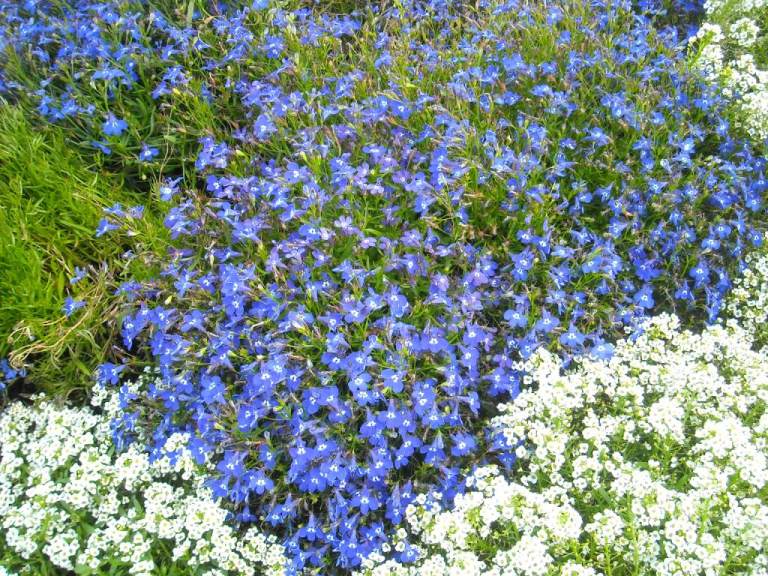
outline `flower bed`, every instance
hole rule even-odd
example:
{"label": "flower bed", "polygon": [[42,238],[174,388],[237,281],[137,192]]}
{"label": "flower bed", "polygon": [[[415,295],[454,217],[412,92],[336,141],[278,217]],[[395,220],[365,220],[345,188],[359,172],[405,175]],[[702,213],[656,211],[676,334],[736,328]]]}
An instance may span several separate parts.
{"label": "flower bed", "polygon": [[388,561],[362,572],[368,575],[402,574],[431,575],[460,573],[494,575],[511,572],[528,576],[618,574],[678,575],[689,574],[763,574],[768,567],[768,499],[765,492],[768,485],[768,353],[753,351],[750,335],[735,325],[710,327],[700,335],[680,330],[676,317],[663,315],[651,320],[640,337],[620,343],[612,360],[585,360],[565,372],[560,361],[543,351],[528,363],[532,387],[506,406],[494,423],[511,447],[516,447],[519,460],[512,482],[492,467],[481,468],[468,480],[469,491],[457,497],[451,510],[443,510],[422,494],[407,512],[411,543],[393,547],[418,554],[420,560],[412,565]]}
{"label": "flower bed", "polygon": [[[451,509],[442,508],[436,495],[422,494],[407,512],[408,530],[400,530],[385,554],[377,554],[365,561],[364,575],[520,574],[527,576],[628,574],[667,575],[712,574],[764,574],[768,567],[768,381],[768,348],[755,346],[764,337],[768,312],[764,304],[768,289],[768,255],[754,254],[727,303],[728,319],[697,334],[683,329],[675,316],[659,315],[646,323],[641,334],[618,342],[611,360],[583,358],[567,369],[554,355],[542,350],[525,365],[529,387],[505,407],[492,424],[520,459],[509,479],[495,467],[478,468],[467,481],[468,491],[457,497]],[[397,561],[404,553],[419,556],[413,565]]]}
{"label": "flower bed", "polygon": [[[753,156],[750,144],[730,138],[715,91],[687,71],[674,50],[676,39],[622,7],[589,7],[580,3],[524,8],[511,3],[470,11],[451,5],[386,12],[374,20],[322,22],[307,12],[278,34],[279,14],[259,13],[270,80],[235,84],[227,96],[238,100],[248,121],[235,132],[204,135],[194,164],[197,188],[183,182],[164,183],[160,194],[173,201],[165,221],[178,247],[158,264],[161,272],[149,281],[128,283],[122,335],[126,350],[159,365],[161,381],[138,394],[117,428],[118,443],[131,442],[136,425],[152,427],[156,444],[179,432],[189,433],[193,453],[216,460],[214,495],[231,500],[243,522],[267,522],[282,538],[297,567],[327,565],[326,546],[343,567],[354,566],[385,542],[414,494],[438,487],[449,498],[462,489],[461,470],[497,458],[509,464],[514,456],[482,429],[499,399],[514,397],[521,383],[516,363],[544,344],[568,357],[585,352],[610,355],[605,339],[637,323],[660,304],[714,319],[745,246],[759,243],[763,161]],[[298,65],[277,66],[285,47],[296,40],[334,60],[333,79],[314,76],[306,87],[297,83]],[[380,43],[349,45],[346,35],[358,27],[382,38]],[[99,130],[117,138],[128,129],[124,120],[110,115]],[[115,382],[124,366],[106,365],[100,381]],[[119,227],[124,212],[112,212],[100,231]],[[421,29],[425,17],[445,33],[436,36]],[[214,77],[224,86],[229,73],[212,64]],[[469,36],[483,44],[481,57],[464,41]]]}
{"label": "flower bed", "polygon": [[[652,574],[688,575],[697,573],[762,574],[768,567],[765,533],[768,529],[768,348],[755,349],[755,340],[765,329],[766,308],[762,304],[768,293],[768,256],[756,254],[727,302],[728,319],[697,334],[682,329],[674,316],[662,315],[649,320],[639,336],[617,342],[611,360],[583,358],[565,369],[559,358],[542,350],[526,363],[526,390],[502,408],[492,425],[519,458],[510,475],[493,466],[480,467],[469,476],[466,492],[458,496],[450,509],[441,508],[439,495],[421,493],[407,509],[406,524],[382,550],[365,560],[360,576],[398,575],[499,574],[543,575]],[[103,388],[93,400],[103,413],[42,403],[32,408],[15,402],[0,417],[0,525],[3,529],[0,567],[44,565],[95,570],[109,566],[119,574],[151,574],[154,564],[167,566],[170,574],[262,574],[260,565],[283,573],[284,549],[253,528],[239,535],[225,522],[226,510],[212,501],[182,437],[172,438],[152,463],[135,445],[117,456],[110,441],[109,422],[120,410],[119,397]],[[129,391],[138,392],[139,384],[128,384]]]}
{"label": "flower bed", "polygon": [[[715,463],[697,451],[707,441],[689,433],[719,421],[739,425],[759,458],[765,447],[760,416],[711,395],[710,384],[761,397],[758,346],[765,340],[759,260],[727,300],[733,283],[765,239],[765,148],[731,128],[733,97],[691,68],[678,30],[660,24],[655,6],[563,0],[552,3],[419,1],[372,4],[356,10],[342,2],[321,7],[294,0],[205,5],[127,1],[0,5],[1,92],[41,122],[54,122],[86,159],[147,197],[150,212],[163,211],[171,249],[126,253],[120,264],[129,280],[98,300],[122,311],[117,345],[107,338],[94,394],[111,398],[107,413],[62,412],[99,435],[83,447],[100,467],[89,477],[99,498],[80,503],[87,512],[110,490],[136,494],[109,518],[69,516],[71,504],[58,494],[33,514],[19,514],[16,501],[6,510],[8,523],[33,522],[26,537],[9,531],[13,552],[88,571],[88,561],[119,563],[120,544],[103,532],[130,515],[140,545],[127,570],[169,557],[199,571],[253,569],[243,554],[256,554],[273,569],[279,542],[287,573],[511,571],[534,574],[563,569],[611,574],[741,569],[763,553],[723,524],[741,505],[722,498],[762,499],[763,489],[730,453]],[[94,235],[107,245],[130,236],[141,246],[145,206],[116,204],[105,209]],[[186,501],[212,498],[212,548],[186,542]],[[8,420],[37,442],[47,442],[34,418],[56,419],[53,407],[9,408]],[[653,534],[684,523],[704,504],[717,519],[697,527],[695,541],[669,534],[656,546]],[[40,474],[27,475],[24,447],[14,442],[8,472],[15,491],[26,481],[34,494]],[[641,480],[668,515],[650,522],[649,502],[629,502],[625,484]],[[73,294],[64,301],[65,327],[97,309]],[[144,471],[136,487],[113,483],[126,455]],[[162,493],[170,521],[160,530],[142,511]],[[695,474],[734,466],[735,482],[716,488]],[[235,529],[248,530],[273,544],[248,552],[237,544]],[[709,328],[697,336],[678,330],[715,322],[724,309],[741,324]],[[54,533],[42,514],[62,498],[66,506],[56,512]],[[66,452],[55,465],[68,471],[76,454]],[[508,495],[502,503],[483,503],[496,492]],[[552,531],[552,519],[563,517],[564,533]],[[706,383],[688,373],[707,369]]]}

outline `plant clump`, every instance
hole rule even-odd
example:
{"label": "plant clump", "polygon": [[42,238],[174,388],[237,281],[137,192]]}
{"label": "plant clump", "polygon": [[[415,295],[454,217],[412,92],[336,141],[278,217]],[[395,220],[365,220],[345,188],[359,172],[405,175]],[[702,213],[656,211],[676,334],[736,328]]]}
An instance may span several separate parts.
{"label": "plant clump", "polygon": [[[385,544],[416,493],[437,489],[449,500],[464,489],[463,470],[495,460],[511,466],[517,454],[483,426],[498,404],[519,394],[524,362],[544,345],[567,360],[579,354],[610,358],[610,338],[639,326],[650,313],[663,310],[714,321],[747,248],[761,243],[765,160],[732,134],[717,90],[687,70],[673,29],[658,30],[627,3],[397,2],[377,10],[332,16],[303,7],[258,1],[201,13],[192,2],[185,16],[129,2],[78,6],[75,13],[39,10],[28,25],[21,7],[5,9],[9,54],[32,53],[31,64],[9,66],[5,85],[18,99],[38,98],[41,114],[61,122],[130,176],[164,174],[153,193],[168,204],[165,222],[176,247],[156,262],[160,274],[122,285],[124,364],[104,364],[98,373],[102,384],[114,384],[146,361],[158,366],[160,379],[143,389],[121,393],[125,411],[116,423],[115,442],[122,447],[147,425],[156,451],[175,433],[189,434],[189,449],[199,460],[216,462],[211,492],[230,501],[240,521],[265,523],[281,537],[295,569],[352,568]],[[25,81],[24,66],[45,71],[46,83],[37,95]],[[114,211],[99,228],[106,235],[121,227],[125,215]],[[402,560],[417,559],[406,546]]]}

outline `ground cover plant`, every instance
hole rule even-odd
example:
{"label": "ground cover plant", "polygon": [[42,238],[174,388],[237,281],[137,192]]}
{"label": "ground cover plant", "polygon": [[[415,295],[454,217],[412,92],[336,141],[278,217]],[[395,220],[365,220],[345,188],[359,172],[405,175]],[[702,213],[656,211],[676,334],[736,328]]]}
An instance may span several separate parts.
{"label": "ground cover plant", "polygon": [[724,95],[731,100],[737,112],[737,124],[753,138],[765,141],[768,137],[768,38],[765,33],[768,26],[768,4],[762,1],[718,0],[709,0],[704,3],[705,21],[690,41],[694,62],[711,78],[722,85]]}
{"label": "ground cover plant", "polygon": [[[768,416],[767,348],[754,348],[768,324],[768,256],[764,253],[751,255],[748,268],[727,300],[726,320],[697,334],[682,329],[678,319],[665,313],[646,322],[643,334],[617,342],[615,355],[609,360],[582,358],[567,367],[553,354],[540,349],[526,364],[530,386],[504,407],[493,425],[521,458],[512,478],[495,466],[479,467],[467,480],[468,489],[446,510],[437,494],[420,494],[407,509],[405,526],[356,573],[361,576],[398,575],[503,574],[592,576],[610,574],[763,574],[768,564],[765,535],[768,525]],[[122,409],[116,392],[99,386],[92,402],[100,414],[86,408],[72,409],[38,397],[33,407],[14,402],[0,417],[0,567],[24,574],[54,574],[58,568],[74,568],[76,573],[145,574],[240,574],[283,573],[283,548],[254,528],[239,536],[225,523],[226,509],[214,502],[182,434],[171,437],[152,463],[137,443],[118,455],[111,441],[110,422]],[[416,563],[398,562],[396,556],[412,545],[419,553]],[[136,394],[150,374],[124,385]]]}
{"label": "ground cover plant", "polygon": [[753,336],[736,325],[708,327],[701,335],[682,330],[676,317],[662,314],[648,323],[642,336],[619,342],[612,360],[583,360],[565,372],[559,359],[541,349],[528,364],[532,386],[506,405],[494,423],[520,458],[515,481],[509,481],[493,467],[479,468],[468,482],[469,490],[456,498],[453,508],[444,510],[428,495],[421,495],[407,513],[409,530],[416,535],[406,544],[420,546],[420,560],[414,565],[369,559],[363,575],[513,574],[544,576],[548,574],[587,575],[764,574],[768,566],[768,433],[766,353],[753,351]]}
{"label": "ground cover plant", "polygon": [[[94,230],[105,211],[118,202],[130,206],[145,198],[123,188],[118,180],[94,169],[71,151],[64,132],[54,127],[39,128],[18,108],[4,105],[0,117],[0,282],[0,359],[10,355],[10,362],[18,368],[27,366],[27,380],[39,390],[70,392],[90,388],[95,368],[109,358],[109,350],[117,329],[117,303],[110,295],[123,277],[142,274],[139,262],[127,263],[122,256],[129,248],[141,253],[147,250],[162,250],[166,236],[161,220],[149,213],[145,219],[132,221],[126,230],[136,241],[125,235],[117,236],[108,244],[94,237]],[[68,318],[67,309],[84,304],[76,318]]]}
{"label": "ground cover plant", "polygon": [[[92,227],[99,242],[108,247],[156,235],[136,228],[146,212],[162,211],[171,247],[128,253],[119,290],[91,297],[121,315],[120,343],[97,372],[97,384],[118,389],[120,410],[111,429],[116,450],[146,445],[151,459],[161,458],[169,439],[181,437],[208,478],[210,493],[233,511],[232,520],[277,536],[289,560],[288,573],[345,573],[387,549],[417,494],[439,493],[444,508],[465,491],[467,473],[496,463],[514,474],[520,454],[493,425],[504,405],[533,384],[525,365],[543,346],[567,366],[583,354],[607,362],[615,339],[642,327],[650,314],[673,312],[691,327],[717,318],[747,252],[764,242],[766,181],[763,149],[731,127],[732,100],[698,70],[690,70],[679,27],[660,26],[656,7],[571,0],[551,3],[423,1],[320,6],[290,1],[219,4],[130,2],[6,4],[0,7],[3,97],[40,125],[52,122],[85,162],[109,172],[150,205],[112,205]],[[392,554],[398,563],[425,562],[424,549],[414,532]],[[87,302],[74,293],[64,303],[70,324],[85,318]],[[125,386],[147,368],[156,376],[138,386]]]}
{"label": "ground cover plant", "polygon": [[280,545],[254,528],[240,535],[226,521],[228,511],[214,501],[181,436],[169,439],[160,456],[151,462],[138,445],[118,454],[111,442],[110,422],[121,408],[115,394],[102,389],[93,394],[92,407],[73,408],[37,398],[33,406],[14,401],[0,416],[0,524],[4,529],[0,541],[0,566],[26,574],[43,575],[69,573],[81,574],[180,575],[282,575],[285,555]]}

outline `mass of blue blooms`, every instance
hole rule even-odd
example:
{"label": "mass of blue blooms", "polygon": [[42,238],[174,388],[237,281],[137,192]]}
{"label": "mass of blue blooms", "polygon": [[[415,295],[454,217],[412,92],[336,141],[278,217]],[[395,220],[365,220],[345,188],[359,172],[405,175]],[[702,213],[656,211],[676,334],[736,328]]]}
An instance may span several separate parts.
{"label": "mass of blue blooms", "polygon": [[[766,188],[765,161],[729,127],[718,92],[685,67],[685,27],[660,25],[657,6],[561,0],[551,2],[418,0],[372,3],[353,11],[319,10],[312,2],[236,2],[206,6],[122,0],[83,2],[18,2],[0,6],[1,46],[17,59],[15,70],[35,71],[44,81],[4,73],[0,86],[8,98],[34,98],[41,116],[69,128],[75,140],[107,166],[119,166],[139,184],[148,173],[160,183],[150,192],[163,210],[174,249],[153,262],[155,274],[123,283],[122,361],[99,369],[98,383],[116,387],[147,364],[157,369],[157,382],[137,396],[123,387],[123,417],[113,425],[118,446],[134,441],[138,427],[149,427],[154,452],[175,432],[188,432],[195,457],[214,461],[213,494],[229,501],[238,522],[257,523],[283,540],[292,559],[288,572],[314,566],[318,573],[349,569],[388,540],[415,495],[437,489],[448,501],[461,489],[467,471],[488,461],[514,466],[514,457],[483,426],[499,402],[515,397],[521,386],[521,362],[543,345],[568,358],[581,354],[610,357],[610,340],[656,311],[671,310],[696,320],[714,321],[746,251],[761,242]],[[113,206],[95,232],[106,240],[129,220],[142,217],[142,208]],[[414,559],[407,546],[398,559]]]}

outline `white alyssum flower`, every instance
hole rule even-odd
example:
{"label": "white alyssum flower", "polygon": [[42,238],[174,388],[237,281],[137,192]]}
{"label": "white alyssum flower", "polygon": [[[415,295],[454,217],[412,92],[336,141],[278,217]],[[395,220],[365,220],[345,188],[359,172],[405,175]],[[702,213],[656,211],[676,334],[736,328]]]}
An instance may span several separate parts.
{"label": "white alyssum flower", "polygon": [[754,45],[760,32],[760,29],[757,23],[751,18],[743,17],[732,23],[729,30],[731,38],[741,47],[748,48]]}
{"label": "white alyssum flower", "polygon": [[721,44],[724,38],[722,30],[719,25],[706,23],[700,27],[697,33],[688,41],[695,53],[695,63],[707,78],[714,81],[718,79],[723,72],[724,64],[724,52]]}
{"label": "white alyssum flower", "polygon": [[[184,574],[257,575],[283,575],[285,565],[284,548],[274,539],[253,528],[240,535],[228,521],[228,512],[213,499],[209,489],[204,486],[204,476],[185,447],[187,439],[184,435],[173,435],[164,446],[164,454],[153,462],[136,446],[116,455],[111,440],[110,421],[120,408],[114,394],[98,388],[93,399],[101,413],[85,408],[62,407],[38,397],[32,406],[14,401],[0,414],[0,568],[4,559],[3,550],[11,552],[19,560],[7,569],[41,557],[60,569],[136,575],[157,574],[156,561],[177,562]],[[172,550],[172,557],[164,558],[157,550]]]}

